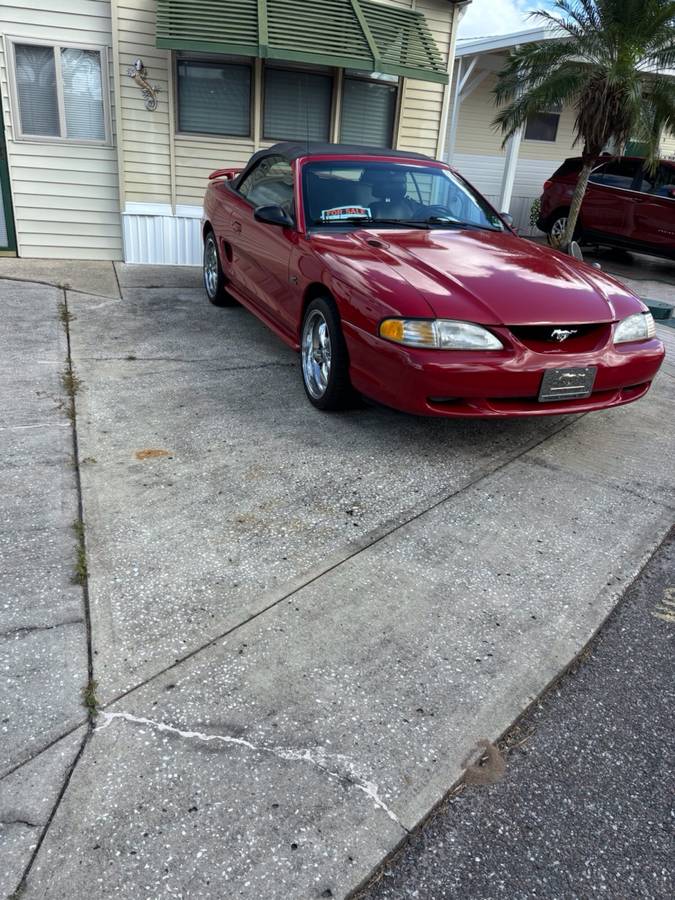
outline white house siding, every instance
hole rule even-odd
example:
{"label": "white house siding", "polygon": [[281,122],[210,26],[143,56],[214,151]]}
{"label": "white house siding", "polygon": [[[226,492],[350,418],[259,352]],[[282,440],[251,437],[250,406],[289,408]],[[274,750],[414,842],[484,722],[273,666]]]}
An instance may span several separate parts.
{"label": "white house siding", "polygon": [[[58,42],[65,46],[70,42],[106,47],[110,60],[111,34],[110,4],[104,0],[72,0],[59,4],[51,0],[16,0],[0,5],[0,33],[4,38],[0,43],[0,92],[6,130],[7,148],[19,255],[26,257],[101,259],[122,259],[122,246],[116,153],[114,146],[100,146],[34,139],[18,141],[10,98],[7,37]],[[114,136],[114,111],[110,71],[110,100],[112,111]]]}
{"label": "white house siding", "polygon": [[[254,151],[273,143],[259,139],[260,127],[254,128],[255,139],[224,139],[207,136],[176,134],[171,68],[172,53],[155,48],[156,0],[113,0],[113,19],[118,28],[117,74],[120,83],[121,123],[120,159],[123,172],[124,247],[126,261],[175,264],[197,264],[201,262],[200,216],[203,197],[209,173],[217,168],[244,165]],[[398,146],[404,149],[436,155],[443,110],[444,85],[405,79],[397,132]],[[454,5],[445,0],[389,0],[389,4],[417,10],[425,14],[440,50],[446,60],[450,47]],[[151,83],[159,87],[159,108],[151,113],[145,109],[140,90],[125,73],[136,58],[143,59]],[[259,80],[254,78],[253,106],[258,122],[262,106]]]}
{"label": "white house siding", "polygon": [[671,132],[666,134],[665,134],[661,142],[661,157],[665,159],[675,159],[675,134]]}

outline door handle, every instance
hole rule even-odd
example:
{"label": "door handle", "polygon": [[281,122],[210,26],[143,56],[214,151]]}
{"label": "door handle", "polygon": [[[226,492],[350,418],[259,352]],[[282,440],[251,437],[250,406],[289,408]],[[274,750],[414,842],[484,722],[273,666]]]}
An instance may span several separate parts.
{"label": "door handle", "polygon": [[234,221],[232,225],[233,231],[239,233],[242,231],[242,227],[240,223],[238,221]]}

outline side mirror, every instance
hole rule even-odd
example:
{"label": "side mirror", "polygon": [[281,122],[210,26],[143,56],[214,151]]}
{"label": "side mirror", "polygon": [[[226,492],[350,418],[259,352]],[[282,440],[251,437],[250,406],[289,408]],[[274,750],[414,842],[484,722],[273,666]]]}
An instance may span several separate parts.
{"label": "side mirror", "polygon": [[514,228],[514,218],[510,213],[506,212],[501,212],[500,215],[501,218],[509,227]]}
{"label": "side mirror", "polygon": [[285,211],[282,207],[275,205],[257,207],[254,212],[254,218],[258,221],[268,224],[285,227],[292,227],[294,223],[291,217]]}

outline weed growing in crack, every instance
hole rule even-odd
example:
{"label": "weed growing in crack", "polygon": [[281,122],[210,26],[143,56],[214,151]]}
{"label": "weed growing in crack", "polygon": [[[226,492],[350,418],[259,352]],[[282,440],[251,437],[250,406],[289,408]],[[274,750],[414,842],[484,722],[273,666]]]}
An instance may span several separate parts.
{"label": "weed growing in crack", "polygon": [[96,693],[97,683],[94,679],[90,679],[86,686],[82,690],[82,694],[83,704],[89,713],[90,717],[95,717],[100,705],[97,699]]}
{"label": "weed growing in crack", "polygon": [[64,328],[67,328],[70,323],[74,320],[74,316],[70,312],[65,302],[61,302],[58,307],[58,314],[60,322],[64,325]]}
{"label": "weed growing in crack", "polygon": [[63,407],[68,418],[74,425],[76,415],[75,402],[75,398],[82,385],[81,381],[74,373],[71,366],[69,364],[61,376],[62,385],[67,395],[67,401]]}
{"label": "weed growing in crack", "polygon": [[81,520],[77,520],[72,524],[77,538],[77,553],[73,583],[82,585],[86,582],[87,576],[87,565],[84,535],[84,524]]}
{"label": "weed growing in crack", "polygon": [[69,367],[62,374],[61,378],[63,387],[70,397],[74,398],[82,386],[82,382]]}

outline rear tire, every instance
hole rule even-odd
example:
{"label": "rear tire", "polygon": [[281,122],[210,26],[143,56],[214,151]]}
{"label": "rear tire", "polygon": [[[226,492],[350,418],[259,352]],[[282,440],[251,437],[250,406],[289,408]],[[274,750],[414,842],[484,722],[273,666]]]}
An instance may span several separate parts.
{"label": "rear tire", "polygon": [[210,230],[205,234],[203,260],[203,280],[206,293],[209,300],[215,306],[223,307],[235,305],[236,301],[227,291],[225,286],[227,282],[222,269],[214,233]]}
{"label": "rear tire", "polygon": [[301,368],[304,388],[309,400],[316,408],[326,411],[340,410],[348,406],[353,397],[353,391],[349,376],[349,360],[338,311],[333,300],[327,297],[314,299],[308,306],[304,314],[301,336]]}

